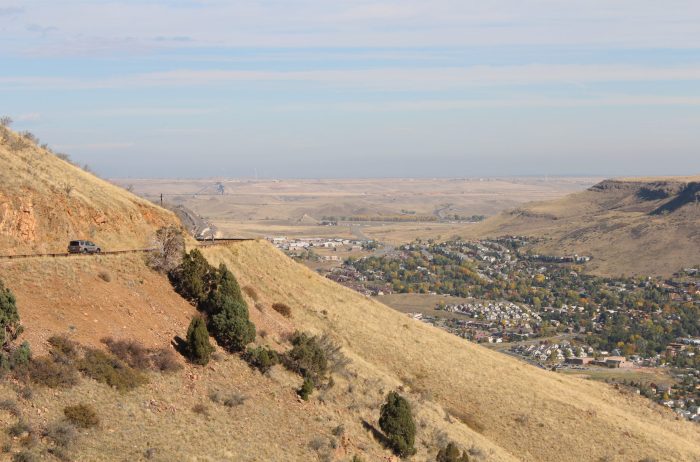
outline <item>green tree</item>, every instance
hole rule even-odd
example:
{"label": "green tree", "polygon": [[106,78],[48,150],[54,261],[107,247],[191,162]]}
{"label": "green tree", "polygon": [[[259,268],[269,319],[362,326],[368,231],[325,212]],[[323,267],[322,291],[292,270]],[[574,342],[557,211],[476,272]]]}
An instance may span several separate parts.
{"label": "green tree", "polygon": [[415,424],[413,420],[411,408],[407,400],[393,390],[387,397],[386,402],[382,405],[380,413],[379,425],[386,437],[392,450],[400,457],[406,457],[415,453],[414,445],[415,441]]}
{"label": "green tree", "polygon": [[235,277],[223,263],[211,276],[210,289],[205,301],[203,303],[201,308],[210,315],[214,315],[220,312],[226,304],[230,303],[246,305],[245,304],[240,287]]}
{"label": "green tree", "polygon": [[181,263],[175,269],[170,272],[170,279],[176,291],[184,298],[196,303],[198,305],[205,301],[209,291],[209,286],[216,270],[210,265],[198,249],[194,249],[183,256]]}
{"label": "green tree", "polygon": [[199,316],[192,317],[192,319],[187,332],[187,351],[189,359],[196,364],[205,365],[209,362],[211,354],[214,350],[213,346],[209,343],[209,334],[204,319]]}
{"label": "green tree", "polygon": [[0,346],[3,350],[7,350],[9,346],[21,333],[23,329],[20,323],[19,314],[17,310],[15,297],[9,288],[5,288],[2,281],[0,281]]}
{"label": "green tree", "polygon": [[231,352],[236,352],[244,350],[247,344],[253,341],[256,333],[255,326],[248,318],[248,309],[246,305],[242,300],[236,301],[229,297],[223,297],[223,305],[217,313],[211,317],[210,326],[213,334],[217,341],[222,347]]}

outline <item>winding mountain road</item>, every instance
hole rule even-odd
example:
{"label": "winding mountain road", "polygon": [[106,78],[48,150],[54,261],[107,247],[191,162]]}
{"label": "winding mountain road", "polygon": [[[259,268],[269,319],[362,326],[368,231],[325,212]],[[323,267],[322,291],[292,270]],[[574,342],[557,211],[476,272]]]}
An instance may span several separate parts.
{"label": "winding mountain road", "polygon": [[[139,253],[146,253],[153,252],[157,249],[149,248],[143,249],[131,249],[107,251],[102,251],[98,253],[47,253],[27,254],[5,255],[0,255],[0,260],[12,260],[36,258],[48,257],[51,258],[64,258],[87,257],[91,257],[101,255],[130,254]],[[198,241],[198,247],[204,247],[220,245],[225,245],[232,242],[251,241],[256,239],[250,238],[217,238],[213,240],[209,239],[205,241]]]}

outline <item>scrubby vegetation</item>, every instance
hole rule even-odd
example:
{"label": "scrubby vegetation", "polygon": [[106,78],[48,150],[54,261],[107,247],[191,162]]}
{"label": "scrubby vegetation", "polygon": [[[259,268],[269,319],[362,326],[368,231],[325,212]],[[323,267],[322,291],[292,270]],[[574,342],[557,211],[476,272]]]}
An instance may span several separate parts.
{"label": "scrubby vegetation", "polygon": [[312,393],[314,389],[315,385],[313,379],[307,376],[305,376],[301,387],[297,392],[300,397],[304,400],[307,401]]}
{"label": "scrubby vegetation", "polygon": [[89,377],[99,382],[104,383],[122,392],[130,390],[148,382],[147,378],[141,373],[137,371],[118,359],[105,353],[99,349],[87,348],[83,358],[78,365],[80,371]]}
{"label": "scrubby vegetation", "polygon": [[178,360],[175,353],[169,348],[162,348],[154,351],[151,356],[151,365],[152,369],[158,372],[168,373],[182,369],[182,366]]}
{"label": "scrubby vegetation", "polygon": [[172,271],[180,265],[185,248],[184,237],[181,229],[172,225],[171,226],[163,227],[157,230],[152,240],[151,246],[154,250],[148,254],[147,261],[150,267],[155,270],[162,273],[168,273]]}
{"label": "scrubby vegetation", "polygon": [[263,374],[267,372],[272,367],[280,362],[278,352],[263,346],[253,348],[249,348],[242,356],[245,361],[252,367],[259,370]]}
{"label": "scrubby vegetation", "polygon": [[20,323],[20,320],[16,305],[16,299],[12,292],[0,281],[0,366],[5,370],[12,368],[14,362],[26,362],[28,354],[30,355],[28,345],[23,345],[24,350],[14,355],[15,347],[13,343],[21,333],[23,329]]}
{"label": "scrubby vegetation", "polygon": [[88,404],[79,404],[74,406],[69,406],[64,408],[64,414],[71,423],[81,428],[90,428],[99,425],[100,420],[94,407]]}
{"label": "scrubby vegetation", "polygon": [[9,288],[5,288],[3,283],[0,279],[0,377],[10,369],[19,375],[27,376],[27,369],[31,363],[32,355],[31,350],[28,342],[23,342],[18,346],[15,342],[23,330],[16,304],[16,298]]}
{"label": "scrubby vegetation", "polygon": [[381,429],[384,433],[388,443],[392,450],[400,457],[406,457],[411,455],[416,452],[414,447],[416,430],[410,405],[406,399],[396,392],[392,390],[387,397],[386,401],[381,408],[379,423]]}
{"label": "scrubby vegetation", "polygon": [[206,365],[209,361],[214,348],[209,341],[209,334],[207,329],[205,320],[199,316],[192,317],[192,319],[188,328],[187,339],[186,352],[189,360],[195,364]]}
{"label": "scrubby vegetation", "polygon": [[272,307],[275,311],[288,318],[291,317],[291,308],[286,304],[277,302],[272,305]]}
{"label": "scrubby vegetation", "polygon": [[244,395],[238,392],[225,393],[218,390],[210,392],[209,397],[212,402],[223,405],[227,407],[234,407],[238,406],[243,405],[248,398]]}
{"label": "scrubby vegetation", "polygon": [[29,378],[33,383],[51,388],[69,388],[75,386],[79,380],[79,375],[74,365],[57,361],[50,357],[40,357],[31,361],[27,368],[27,374]]}
{"label": "scrubby vegetation", "polygon": [[131,367],[137,369],[144,370],[149,368],[151,362],[149,352],[141,343],[136,341],[116,340],[110,337],[108,337],[101,340],[107,347],[110,352],[116,357]]}
{"label": "scrubby vegetation", "polygon": [[32,358],[32,352],[27,342],[23,342],[20,346],[9,345],[8,351],[4,352],[0,351],[0,375],[3,371],[20,369],[27,366]]}
{"label": "scrubby vegetation", "polygon": [[57,362],[65,364],[74,364],[79,358],[80,353],[78,344],[64,336],[58,336],[56,335],[49,338],[48,342],[51,347],[49,352],[52,358]]}
{"label": "scrubby vegetation", "polygon": [[74,424],[64,421],[60,421],[49,425],[43,433],[43,436],[52,442],[56,446],[63,449],[67,449],[74,445],[77,438],[77,432]]}
{"label": "scrubby vegetation", "polygon": [[454,443],[450,442],[447,446],[439,450],[436,458],[436,462],[469,462],[470,460],[468,451],[461,452],[460,450]]}
{"label": "scrubby vegetation", "polygon": [[303,376],[319,381],[323,378],[328,369],[328,361],[325,352],[321,347],[317,337],[300,332],[297,332],[291,337],[292,349],[285,353],[283,360],[285,366],[289,369]]}
{"label": "scrubby vegetation", "polygon": [[168,348],[154,349],[149,349],[139,342],[134,340],[114,340],[110,336],[101,340],[107,347],[112,354],[132,368],[142,370],[152,370],[160,372],[171,372],[181,368],[172,350]]}

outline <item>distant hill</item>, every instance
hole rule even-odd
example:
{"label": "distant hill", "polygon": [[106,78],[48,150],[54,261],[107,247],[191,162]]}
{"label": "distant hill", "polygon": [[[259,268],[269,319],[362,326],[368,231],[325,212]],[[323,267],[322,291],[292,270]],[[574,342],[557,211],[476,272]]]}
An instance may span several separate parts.
{"label": "distant hill", "polygon": [[37,146],[30,137],[21,135],[2,127],[0,139],[0,239],[0,254],[65,252],[69,240],[76,239],[93,240],[106,250],[142,248],[146,246],[153,231],[163,225],[178,222],[174,214],[158,207],[61,159],[46,149]]}
{"label": "distant hill", "polygon": [[700,263],[700,176],[696,177],[632,178],[605,180],[580,193],[571,194],[561,199],[531,203],[489,219],[471,229],[471,236],[522,235],[544,238],[543,242],[533,248],[537,252],[555,255],[572,254],[589,255],[594,258],[587,265],[588,270],[597,274],[613,276],[624,275],[668,275],[682,268]]}

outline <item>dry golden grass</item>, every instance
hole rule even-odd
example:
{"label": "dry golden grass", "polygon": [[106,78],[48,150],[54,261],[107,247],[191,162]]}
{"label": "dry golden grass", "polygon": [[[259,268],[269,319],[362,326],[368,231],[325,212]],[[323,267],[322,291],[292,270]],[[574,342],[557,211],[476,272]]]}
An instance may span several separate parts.
{"label": "dry golden grass", "polygon": [[431,394],[434,405],[455,414],[468,416],[483,427],[483,436],[518,459],[535,461],[596,460],[603,458],[622,461],[637,460],[647,457],[663,460],[697,460],[700,456],[700,429],[691,423],[676,420],[673,414],[641,397],[622,394],[609,386],[541,370],[501,354],[493,352],[432,327],[412,320],[376,302],[322,278],[290,260],[266,243],[240,243],[225,249],[206,249],[205,254],[213,263],[226,262],[244,284],[254,285],[258,293],[271,297],[285,297],[293,311],[295,324],[317,332],[330,332],[339,339],[357,366],[360,377],[374,377],[383,382],[402,383],[415,393]]}
{"label": "dry golden grass", "polygon": [[[80,385],[72,389],[55,391],[35,387],[34,397],[29,401],[19,400],[25,416],[33,428],[40,429],[61,418],[63,406],[87,401],[96,408],[102,423],[99,428],[82,431],[73,453],[74,460],[106,461],[119,460],[145,460],[147,450],[153,449],[154,460],[249,461],[291,461],[322,460],[319,455],[330,454],[336,460],[347,460],[354,454],[362,454],[370,460],[378,460],[387,453],[361,428],[360,422],[350,422],[339,412],[343,407],[334,404],[322,405],[317,402],[304,403],[296,397],[297,378],[277,365],[271,377],[263,376],[235,357],[224,355],[224,359],[213,362],[203,368],[187,366],[185,371],[163,376],[150,373],[150,383],[126,394],[119,393],[88,379],[83,379]],[[217,391],[225,396],[239,395],[245,398],[242,404],[230,407],[212,402],[209,395]],[[9,386],[0,386],[0,396],[17,399],[16,394]],[[332,430],[341,424],[346,428],[344,439],[333,437]],[[311,447],[311,441],[321,438],[327,443],[318,451]],[[192,409],[202,404],[206,412],[200,414]],[[0,444],[8,442],[9,438],[4,432],[0,436]],[[8,416],[6,425],[14,421]],[[337,447],[332,449],[331,440]]]}
{"label": "dry golden grass", "polygon": [[[65,252],[69,239],[92,239],[105,250],[129,249],[146,247],[154,230],[166,224],[178,223],[174,215],[112,184],[98,178],[40,148],[33,145],[20,150],[12,150],[9,145],[0,142],[0,245],[0,254]],[[18,135],[11,134],[14,140]]]}
{"label": "dry golden grass", "polygon": [[[202,249],[212,264],[227,263],[244,287],[253,288],[260,308],[251,307],[251,316],[262,334],[256,342],[283,351],[287,334],[295,329],[328,334],[340,343],[351,364],[334,375],[334,387],[315,392],[308,404],[294,394],[302,380],[277,365],[267,377],[248,367],[242,360],[219,351],[219,358],[205,367],[188,366],[170,375],[149,374],[151,383],[123,395],[85,378],[77,388],[54,391],[35,387],[34,399],[20,399],[11,384],[0,385],[0,399],[16,399],[32,427],[40,429],[60,418],[64,406],[83,402],[96,406],[102,422],[99,428],[82,431],[73,453],[75,460],[141,460],[150,448],[155,460],[227,460],[246,461],[329,460],[346,461],[356,454],[367,460],[390,460],[390,454],[362,427],[363,420],[376,426],[379,408],[387,392],[400,387],[414,407],[418,430],[416,460],[432,460],[439,445],[451,439],[465,448],[477,448],[484,456],[481,460],[529,460],[533,461],[598,460],[603,457],[624,462],[652,456],[658,460],[695,460],[700,454],[697,425],[676,421],[670,413],[644,399],[623,394],[605,385],[543,371],[410,319],[393,310],[323,278],[291,260],[265,242],[247,242]],[[192,308],[181,300],[175,302],[171,326],[155,304],[177,299],[166,279],[149,271],[137,257],[104,257],[98,259],[34,260],[3,267],[0,276],[17,293],[21,315],[35,351],[41,351],[44,338],[64,331],[67,324],[79,323],[73,337],[94,345],[106,332],[89,326],[105,326],[114,338],[137,338],[150,346],[165,346],[175,331],[182,335]],[[241,406],[227,407],[209,400],[211,391],[248,397]],[[32,293],[41,290],[29,282],[40,280],[46,294],[55,293],[55,305],[40,304]],[[292,308],[291,320],[270,309],[273,303],[282,301]],[[52,320],[52,306],[72,305],[59,320]],[[0,425],[10,426],[15,418],[0,411]],[[107,270],[115,277],[108,283],[98,277],[97,270]],[[72,302],[69,294],[83,284],[87,287]],[[114,284],[134,291],[133,295],[111,288]],[[144,285],[130,286],[127,281],[144,278]],[[89,306],[96,323],[81,314]],[[343,437],[333,434],[339,425],[344,427]],[[56,288],[61,282],[69,286],[64,293]],[[201,404],[205,413],[192,410]],[[2,433],[0,444],[9,441]]]}
{"label": "dry golden grass", "polygon": [[[0,384],[0,399],[18,400],[23,414],[33,428],[40,430],[61,418],[64,406],[87,402],[99,410],[101,427],[83,431],[72,453],[75,460],[140,460],[153,447],[155,460],[233,460],[237,461],[348,460],[357,453],[367,460],[392,460],[390,455],[361,424],[365,420],[376,426],[379,408],[387,392],[401,385],[401,381],[377,371],[360,359],[334,375],[334,387],[314,393],[310,402],[302,402],[295,394],[302,379],[277,366],[265,377],[236,357],[219,350],[217,359],[204,368],[189,365],[170,375],[149,374],[150,383],[123,395],[84,377],[78,387],[67,390],[48,390],[34,385],[34,399],[22,400],[10,384]],[[194,309],[173,292],[166,278],[147,269],[139,256],[107,256],[63,259],[44,258],[0,263],[0,276],[16,294],[20,315],[27,330],[21,340],[29,340],[36,355],[47,353],[46,339],[54,334],[65,334],[83,344],[104,347],[99,340],[106,336],[128,340],[137,339],[149,347],[166,347],[175,335],[183,335]],[[437,442],[450,438],[493,455],[490,460],[516,460],[464,425],[446,421],[444,408],[426,400],[428,390],[405,391],[413,403],[419,428],[419,457],[434,456]],[[288,347],[285,337],[296,329],[314,328],[297,321],[294,310],[290,320],[272,309],[272,304],[290,299],[287,293],[266,291],[257,279],[246,285],[241,279],[259,335],[257,342],[281,351]],[[247,397],[243,405],[230,407],[214,403],[208,397],[213,390],[227,396],[235,393]],[[17,419],[0,415],[0,425],[7,428]],[[266,244],[255,244],[275,258],[279,255]],[[0,432],[0,445],[11,441],[15,451],[19,446]],[[191,410],[200,404],[207,408],[204,415]],[[100,277],[100,271],[113,275],[109,283]],[[344,428],[342,436],[332,434],[339,425]],[[221,252],[206,248],[207,255]]]}

